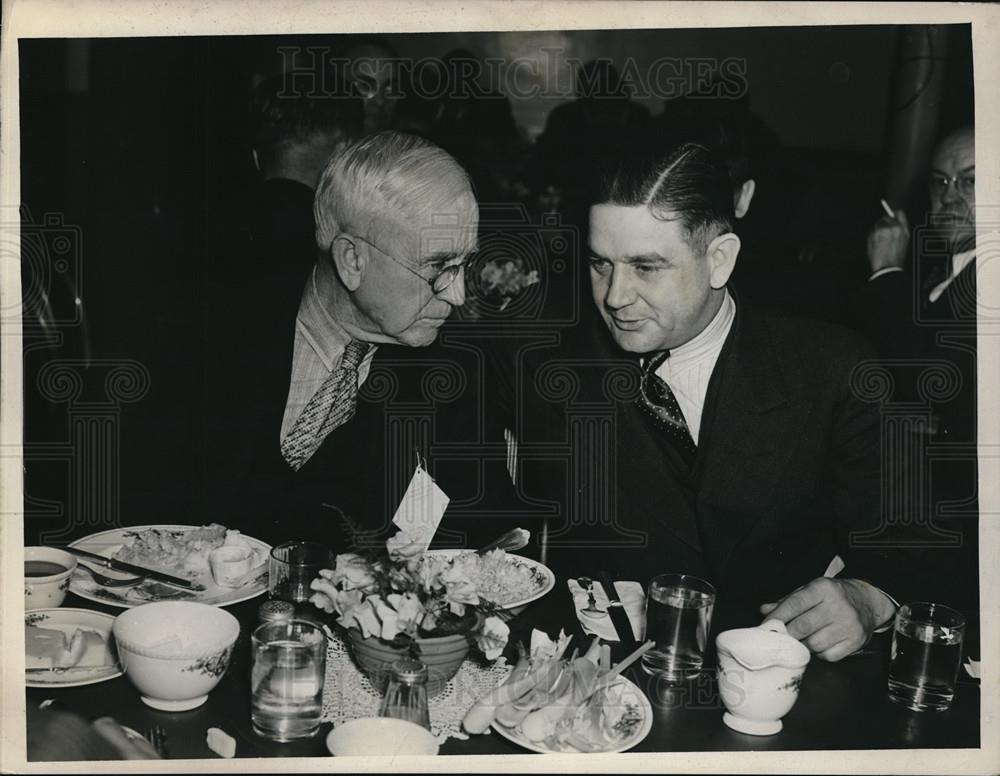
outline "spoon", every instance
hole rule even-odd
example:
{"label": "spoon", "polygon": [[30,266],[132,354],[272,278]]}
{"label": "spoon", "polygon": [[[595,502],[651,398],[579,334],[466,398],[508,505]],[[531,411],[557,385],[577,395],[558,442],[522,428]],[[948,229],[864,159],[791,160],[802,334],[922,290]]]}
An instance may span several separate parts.
{"label": "spoon", "polygon": [[141,576],[137,576],[125,578],[110,577],[98,572],[91,567],[83,563],[78,563],[77,566],[88,572],[98,584],[104,587],[123,587],[136,585],[146,577]]}
{"label": "spoon", "polygon": [[607,611],[599,609],[596,605],[596,599],[592,590],[593,580],[587,577],[580,577],[577,581],[580,586],[586,589],[588,597],[588,605],[583,609],[579,610],[581,614],[593,618],[604,617]]}

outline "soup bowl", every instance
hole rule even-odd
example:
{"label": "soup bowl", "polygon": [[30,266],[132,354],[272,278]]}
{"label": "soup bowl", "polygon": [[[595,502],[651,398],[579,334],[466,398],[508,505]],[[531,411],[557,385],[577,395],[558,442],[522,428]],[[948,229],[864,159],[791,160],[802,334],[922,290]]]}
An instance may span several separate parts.
{"label": "soup bowl", "polygon": [[153,708],[166,711],[185,711],[202,705],[228,669],[240,627],[236,618],[225,610],[202,603],[181,601],[165,601],[145,604],[125,611],[116,618],[113,629],[121,665],[126,674],[139,691],[143,702]]}
{"label": "soup bowl", "polygon": [[77,560],[75,556],[63,550],[39,546],[24,548],[25,572],[25,609],[55,608],[61,605],[64,600],[70,584],[70,578],[77,565]]}

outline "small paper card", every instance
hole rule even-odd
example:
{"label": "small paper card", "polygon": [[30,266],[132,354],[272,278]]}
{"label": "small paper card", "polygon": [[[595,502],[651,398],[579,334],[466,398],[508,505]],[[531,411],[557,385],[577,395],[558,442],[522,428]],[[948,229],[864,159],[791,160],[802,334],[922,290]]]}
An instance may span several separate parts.
{"label": "small paper card", "polygon": [[417,468],[394,516],[392,522],[402,530],[406,531],[427,548],[430,544],[449,503],[450,499],[434,481],[423,467],[418,464]]}

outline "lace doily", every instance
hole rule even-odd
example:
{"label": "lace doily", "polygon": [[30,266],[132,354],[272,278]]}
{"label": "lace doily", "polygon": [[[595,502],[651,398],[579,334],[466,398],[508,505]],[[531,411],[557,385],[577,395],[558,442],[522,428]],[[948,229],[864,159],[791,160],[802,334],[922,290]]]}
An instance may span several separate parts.
{"label": "lace doily", "polygon": [[[352,719],[378,715],[381,697],[364,674],[355,666],[347,646],[339,635],[326,626],[328,641],[322,719],[337,725]],[[443,690],[429,699],[428,705],[432,733],[442,744],[450,737],[468,740],[468,735],[461,730],[462,719],[473,704],[506,678],[512,669],[503,656],[484,667],[469,659],[465,660],[454,677],[447,682]]]}

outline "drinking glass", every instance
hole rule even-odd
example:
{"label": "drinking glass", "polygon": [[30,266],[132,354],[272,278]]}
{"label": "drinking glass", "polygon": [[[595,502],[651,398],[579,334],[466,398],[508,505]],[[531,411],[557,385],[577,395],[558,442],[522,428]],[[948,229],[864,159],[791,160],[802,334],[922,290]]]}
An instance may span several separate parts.
{"label": "drinking glass", "polygon": [[317,543],[296,541],[283,544],[272,549],[269,561],[269,598],[300,604],[308,601],[312,594],[310,586],[312,580],[318,577],[320,569],[333,568],[334,556],[330,549]]}
{"label": "drinking glass", "polygon": [[646,672],[660,676],[669,683],[679,683],[696,677],[701,671],[716,594],[714,587],[707,582],[694,576],[679,574],[665,574],[653,578],[648,587],[646,605],[646,640],[654,640],[656,645],[642,656],[641,665]]}
{"label": "drinking glass", "polygon": [[293,619],[259,625],[252,634],[251,702],[253,730],[260,735],[276,741],[288,741],[315,735],[320,728],[326,655],[326,637],[320,626],[305,620]]}
{"label": "drinking glass", "polygon": [[942,711],[948,709],[953,699],[960,665],[965,622],[962,614],[948,607],[934,603],[921,602],[902,605],[896,615],[892,645],[888,684],[890,699],[918,711]]}

